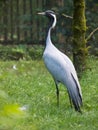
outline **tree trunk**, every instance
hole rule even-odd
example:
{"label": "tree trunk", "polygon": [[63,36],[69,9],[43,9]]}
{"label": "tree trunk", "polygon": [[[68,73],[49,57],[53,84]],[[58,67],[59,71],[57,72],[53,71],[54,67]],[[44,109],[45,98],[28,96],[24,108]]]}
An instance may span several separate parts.
{"label": "tree trunk", "polygon": [[73,22],[73,61],[77,72],[79,76],[80,76],[83,71],[84,69],[85,71],[86,65],[86,58],[88,51],[86,47],[85,32],[86,34],[86,25],[85,10],[85,0],[73,0],[74,6]]}
{"label": "tree trunk", "polygon": [[19,0],[17,0],[16,3],[16,14],[17,18],[16,16],[17,20],[16,18],[17,30],[17,42],[21,41],[20,40],[20,32],[19,23],[20,25],[19,20]]}
{"label": "tree trunk", "polygon": [[13,40],[14,31],[13,18],[13,0],[10,0],[10,25],[11,31],[11,35],[10,38],[12,42]]}
{"label": "tree trunk", "polygon": [[[27,8],[26,1],[26,0],[23,0],[23,14],[25,17]],[[24,41],[28,40],[27,39],[27,35],[26,24],[25,19],[24,22]]]}
{"label": "tree trunk", "polygon": [[32,7],[33,9],[32,4],[32,0],[30,0],[29,5],[30,3],[30,16],[31,14],[30,22],[30,43],[32,41],[33,37],[33,32],[32,28],[33,22],[33,12]]}
{"label": "tree trunk", "polygon": [[4,1],[3,6],[4,13],[3,16],[4,29],[4,40],[6,44],[8,38],[7,36],[8,34],[8,30],[7,27],[8,23],[7,10],[8,5],[6,4],[8,4],[7,1]]}

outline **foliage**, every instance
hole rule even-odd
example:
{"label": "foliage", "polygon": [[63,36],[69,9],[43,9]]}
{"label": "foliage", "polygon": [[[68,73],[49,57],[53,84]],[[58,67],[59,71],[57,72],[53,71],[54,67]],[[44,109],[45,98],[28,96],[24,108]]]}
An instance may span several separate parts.
{"label": "foliage", "polygon": [[7,93],[4,92],[6,91],[0,90],[0,129],[12,129],[13,126],[14,128],[19,121],[20,123],[22,119],[23,121],[27,116],[26,112],[22,110],[20,106],[18,105],[20,104],[14,104],[11,102],[11,98],[9,97]]}
{"label": "foliage", "polygon": [[[98,27],[97,20],[98,22],[98,10],[97,12],[98,6],[98,2],[95,1],[97,0],[90,0],[90,3],[89,0],[87,0],[86,3],[87,9],[86,9],[87,23],[88,28],[87,33],[87,37],[90,33],[91,32],[96,28]],[[98,49],[98,42],[97,44],[98,38],[98,32],[97,30],[95,34],[94,32],[94,34],[88,42],[88,46],[92,47],[90,49],[90,53],[94,55],[98,55],[96,49]]]}
{"label": "foliage", "polygon": [[43,50],[44,47],[42,46],[38,46],[37,45],[33,46],[33,47],[28,49],[29,56],[33,59],[31,60],[40,59],[42,58]]}
{"label": "foliage", "polygon": [[39,46],[36,45],[30,46],[19,44],[21,45],[9,46],[4,46],[0,45],[0,59],[5,61],[6,60],[21,60],[19,59],[28,60],[32,60],[30,59],[35,60],[43,58],[42,57],[43,50],[43,46],[39,45]]}
{"label": "foliage", "polygon": [[[55,32],[52,37],[55,42],[53,43],[58,43],[60,47],[61,46],[63,45],[63,50],[72,50],[68,47],[73,45],[71,45],[72,41],[72,19],[69,19],[62,16],[62,13],[64,13],[71,16],[73,15],[73,2],[72,0],[60,1],[61,0],[54,1],[48,0],[44,0],[44,2],[39,0],[38,1],[34,0],[24,0],[26,1],[12,0],[10,1],[0,0],[0,41],[2,42],[4,39],[5,36],[6,41],[2,43],[6,44],[15,41],[16,44],[21,44],[21,42],[22,40],[27,42],[28,43],[32,44],[32,40],[36,45],[39,41],[39,43],[43,42],[46,31],[45,32],[47,25],[46,20],[41,20],[44,18],[39,17],[37,14],[38,11],[46,10],[47,9],[52,9],[57,11],[59,15],[57,15],[58,21],[57,26]],[[98,17],[98,5],[97,0],[86,0],[86,12],[88,31],[87,29],[87,34],[86,38],[98,25],[97,26]],[[98,43],[97,45],[98,37],[98,33],[96,32],[93,36],[88,43],[88,46],[91,46],[90,51],[91,53],[95,53],[96,56],[98,54],[94,52],[97,52],[95,48],[98,48]],[[6,38],[7,36],[7,40]]]}
{"label": "foliage", "polygon": [[[16,61],[4,62],[0,61],[0,90],[3,90],[3,93],[0,92],[1,97],[7,97],[7,94],[10,98],[10,104],[14,104],[19,104],[19,106],[28,106],[26,112],[28,116],[25,118],[17,119],[10,118],[12,117],[6,119],[2,117],[5,122],[2,129],[23,130],[66,130],[73,130],[71,129],[80,130],[97,130],[98,126],[98,95],[98,91],[97,87],[98,83],[98,58],[92,57],[91,57],[87,60],[88,66],[88,70],[84,72],[84,73],[80,81],[81,87],[82,85],[83,99],[83,107],[82,109],[83,113],[82,115],[76,112],[72,109],[70,107],[68,96],[66,90],[64,86],[60,85],[59,90],[60,88],[60,104],[59,109],[57,106],[55,90],[55,86],[54,82],[52,78],[45,68],[42,61],[27,61],[21,60],[17,62]],[[6,102],[0,101],[0,106],[1,106],[9,102],[6,98],[3,100]],[[13,119],[15,124],[8,123],[6,122],[10,122],[10,119]],[[2,123],[2,120],[0,119],[0,127]],[[15,70],[13,66],[17,66]],[[16,111],[17,109],[17,105],[15,107]],[[9,111],[9,106],[8,109],[7,111]],[[11,109],[14,109],[12,106]],[[1,108],[0,107],[0,111],[1,113]],[[1,118],[1,114],[0,113],[0,117]]]}

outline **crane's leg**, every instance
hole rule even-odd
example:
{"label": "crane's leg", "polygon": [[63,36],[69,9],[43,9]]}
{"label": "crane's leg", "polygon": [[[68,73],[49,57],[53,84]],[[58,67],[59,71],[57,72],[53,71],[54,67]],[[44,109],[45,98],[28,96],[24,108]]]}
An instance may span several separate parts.
{"label": "crane's leg", "polygon": [[57,101],[57,106],[59,106],[59,90],[58,85],[55,81],[56,89]]}

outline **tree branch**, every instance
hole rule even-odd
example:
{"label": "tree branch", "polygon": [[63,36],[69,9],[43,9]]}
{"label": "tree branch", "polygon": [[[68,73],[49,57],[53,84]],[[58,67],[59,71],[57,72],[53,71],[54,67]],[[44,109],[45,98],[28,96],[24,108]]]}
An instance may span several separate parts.
{"label": "tree branch", "polygon": [[67,18],[73,19],[73,17],[65,14],[64,13],[61,15]]}
{"label": "tree branch", "polygon": [[89,35],[86,39],[88,41],[92,36],[98,29],[98,27],[94,29]]}

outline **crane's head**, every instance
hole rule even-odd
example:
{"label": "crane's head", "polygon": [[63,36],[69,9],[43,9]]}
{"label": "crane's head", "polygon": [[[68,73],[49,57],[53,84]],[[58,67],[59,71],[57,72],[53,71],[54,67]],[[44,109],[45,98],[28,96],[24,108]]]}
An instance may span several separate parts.
{"label": "crane's head", "polygon": [[55,16],[55,12],[51,10],[46,10],[48,11],[42,12],[37,13],[40,15],[44,15],[48,17],[53,17],[54,14]]}
{"label": "crane's head", "polygon": [[52,28],[54,28],[56,24],[56,15],[54,11],[48,10],[44,12],[40,12],[37,14],[42,15],[43,15],[49,18],[49,19],[52,23]]}

